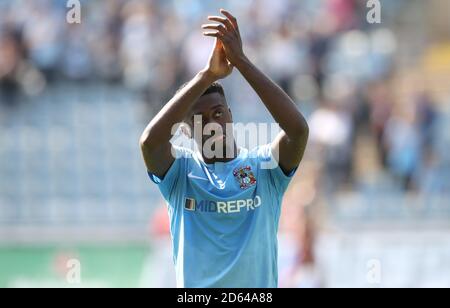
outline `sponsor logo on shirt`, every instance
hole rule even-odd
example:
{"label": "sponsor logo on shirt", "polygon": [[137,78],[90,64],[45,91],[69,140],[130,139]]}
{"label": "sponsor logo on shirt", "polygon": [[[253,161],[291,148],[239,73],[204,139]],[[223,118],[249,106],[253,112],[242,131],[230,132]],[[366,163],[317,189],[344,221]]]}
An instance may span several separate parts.
{"label": "sponsor logo on shirt", "polygon": [[228,214],[244,212],[245,211],[253,211],[260,207],[262,203],[262,200],[260,196],[257,196],[253,199],[245,199],[229,201],[215,201],[203,200],[197,203],[196,200],[189,198],[185,198],[185,209],[191,211]]}

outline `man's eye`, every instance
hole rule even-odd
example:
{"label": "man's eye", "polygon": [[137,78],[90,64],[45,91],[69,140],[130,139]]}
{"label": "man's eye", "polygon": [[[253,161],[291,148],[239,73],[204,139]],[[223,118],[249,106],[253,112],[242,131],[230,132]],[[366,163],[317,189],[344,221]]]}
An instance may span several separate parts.
{"label": "man's eye", "polygon": [[220,111],[219,111],[215,113],[215,117],[220,117],[224,114]]}

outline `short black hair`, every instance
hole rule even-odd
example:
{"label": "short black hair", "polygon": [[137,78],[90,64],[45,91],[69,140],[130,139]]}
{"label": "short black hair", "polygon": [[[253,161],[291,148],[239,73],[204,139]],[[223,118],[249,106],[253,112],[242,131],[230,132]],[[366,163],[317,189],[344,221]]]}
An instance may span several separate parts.
{"label": "short black hair", "polygon": [[218,93],[224,97],[225,99],[225,94],[223,86],[219,83],[217,82],[213,82],[208,88],[201,96],[203,96],[214,93]]}
{"label": "short black hair", "polygon": [[[224,97],[225,99],[225,92],[223,87],[219,82],[215,82],[211,84],[201,96],[202,97],[206,95],[214,93],[218,93]],[[185,88],[188,83],[189,82],[186,82],[175,92],[178,93],[184,88]]]}

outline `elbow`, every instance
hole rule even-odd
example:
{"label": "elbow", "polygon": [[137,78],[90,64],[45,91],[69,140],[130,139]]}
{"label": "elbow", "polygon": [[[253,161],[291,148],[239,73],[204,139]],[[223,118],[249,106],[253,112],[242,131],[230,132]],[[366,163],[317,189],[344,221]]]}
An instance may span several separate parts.
{"label": "elbow", "polygon": [[306,140],[309,138],[310,130],[309,126],[306,120],[307,119],[303,119],[303,123],[304,122],[302,130]]}
{"label": "elbow", "polygon": [[148,139],[143,135],[142,134],[139,140],[139,144],[140,148],[144,148],[147,144],[148,143]]}
{"label": "elbow", "polygon": [[306,121],[306,120],[303,119],[297,123],[293,126],[290,127],[290,130],[284,130],[284,132],[291,142],[299,145],[306,144],[309,138],[309,127]]}
{"label": "elbow", "polygon": [[140,147],[142,151],[144,151],[148,153],[154,152],[154,151],[159,149],[164,143],[164,138],[161,133],[156,130],[152,125],[149,125],[144,131],[140,137],[139,142]]}
{"label": "elbow", "polygon": [[295,135],[299,136],[299,139],[306,140],[310,137],[309,136],[310,131],[309,126],[305,118],[302,116],[297,122],[297,126],[296,128],[297,134]]}
{"label": "elbow", "polygon": [[146,131],[148,130],[144,131],[139,140],[139,144],[141,149],[150,149],[152,144],[150,135],[148,131]]}

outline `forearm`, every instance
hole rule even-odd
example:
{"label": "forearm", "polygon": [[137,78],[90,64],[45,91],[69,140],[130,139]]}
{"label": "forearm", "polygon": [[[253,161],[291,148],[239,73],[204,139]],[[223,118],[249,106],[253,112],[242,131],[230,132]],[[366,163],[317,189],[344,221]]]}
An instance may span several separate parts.
{"label": "forearm", "polygon": [[229,62],[240,71],[243,76],[259,96],[267,108],[274,118],[279,124],[283,130],[271,144],[273,154],[279,154],[278,160],[281,168],[287,174],[293,170],[299,165],[304,153],[309,133],[308,125],[305,119],[289,96],[278,86],[257,68],[251,62],[245,55],[242,46],[242,41],[237,21],[235,17],[225,10],[220,11],[226,17],[218,16],[211,16],[207,19],[221,24],[207,24],[202,26],[203,29],[212,30],[204,33],[204,35],[214,37],[222,42],[224,48],[224,52]]}
{"label": "forearm", "polygon": [[172,130],[173,126],[183,121],[191,107],[195,102],[215,80],[208,71],[202,71],[195,76],[184,88],[173,97],[153,119],[145,129],[141,137],[141,145],[153,148],[157,148],[169,142],[172,137]]}
{"label": "forearm", "polygon": [[305,119],[289,96],[276,84],[262,72],[247,58],[243,57],[236,65],[237,68],[261,99],[275,120],[285,132],[287,136],[291,139],[301,138],[303,134],[307,134],[308,130],[308,126]]}

